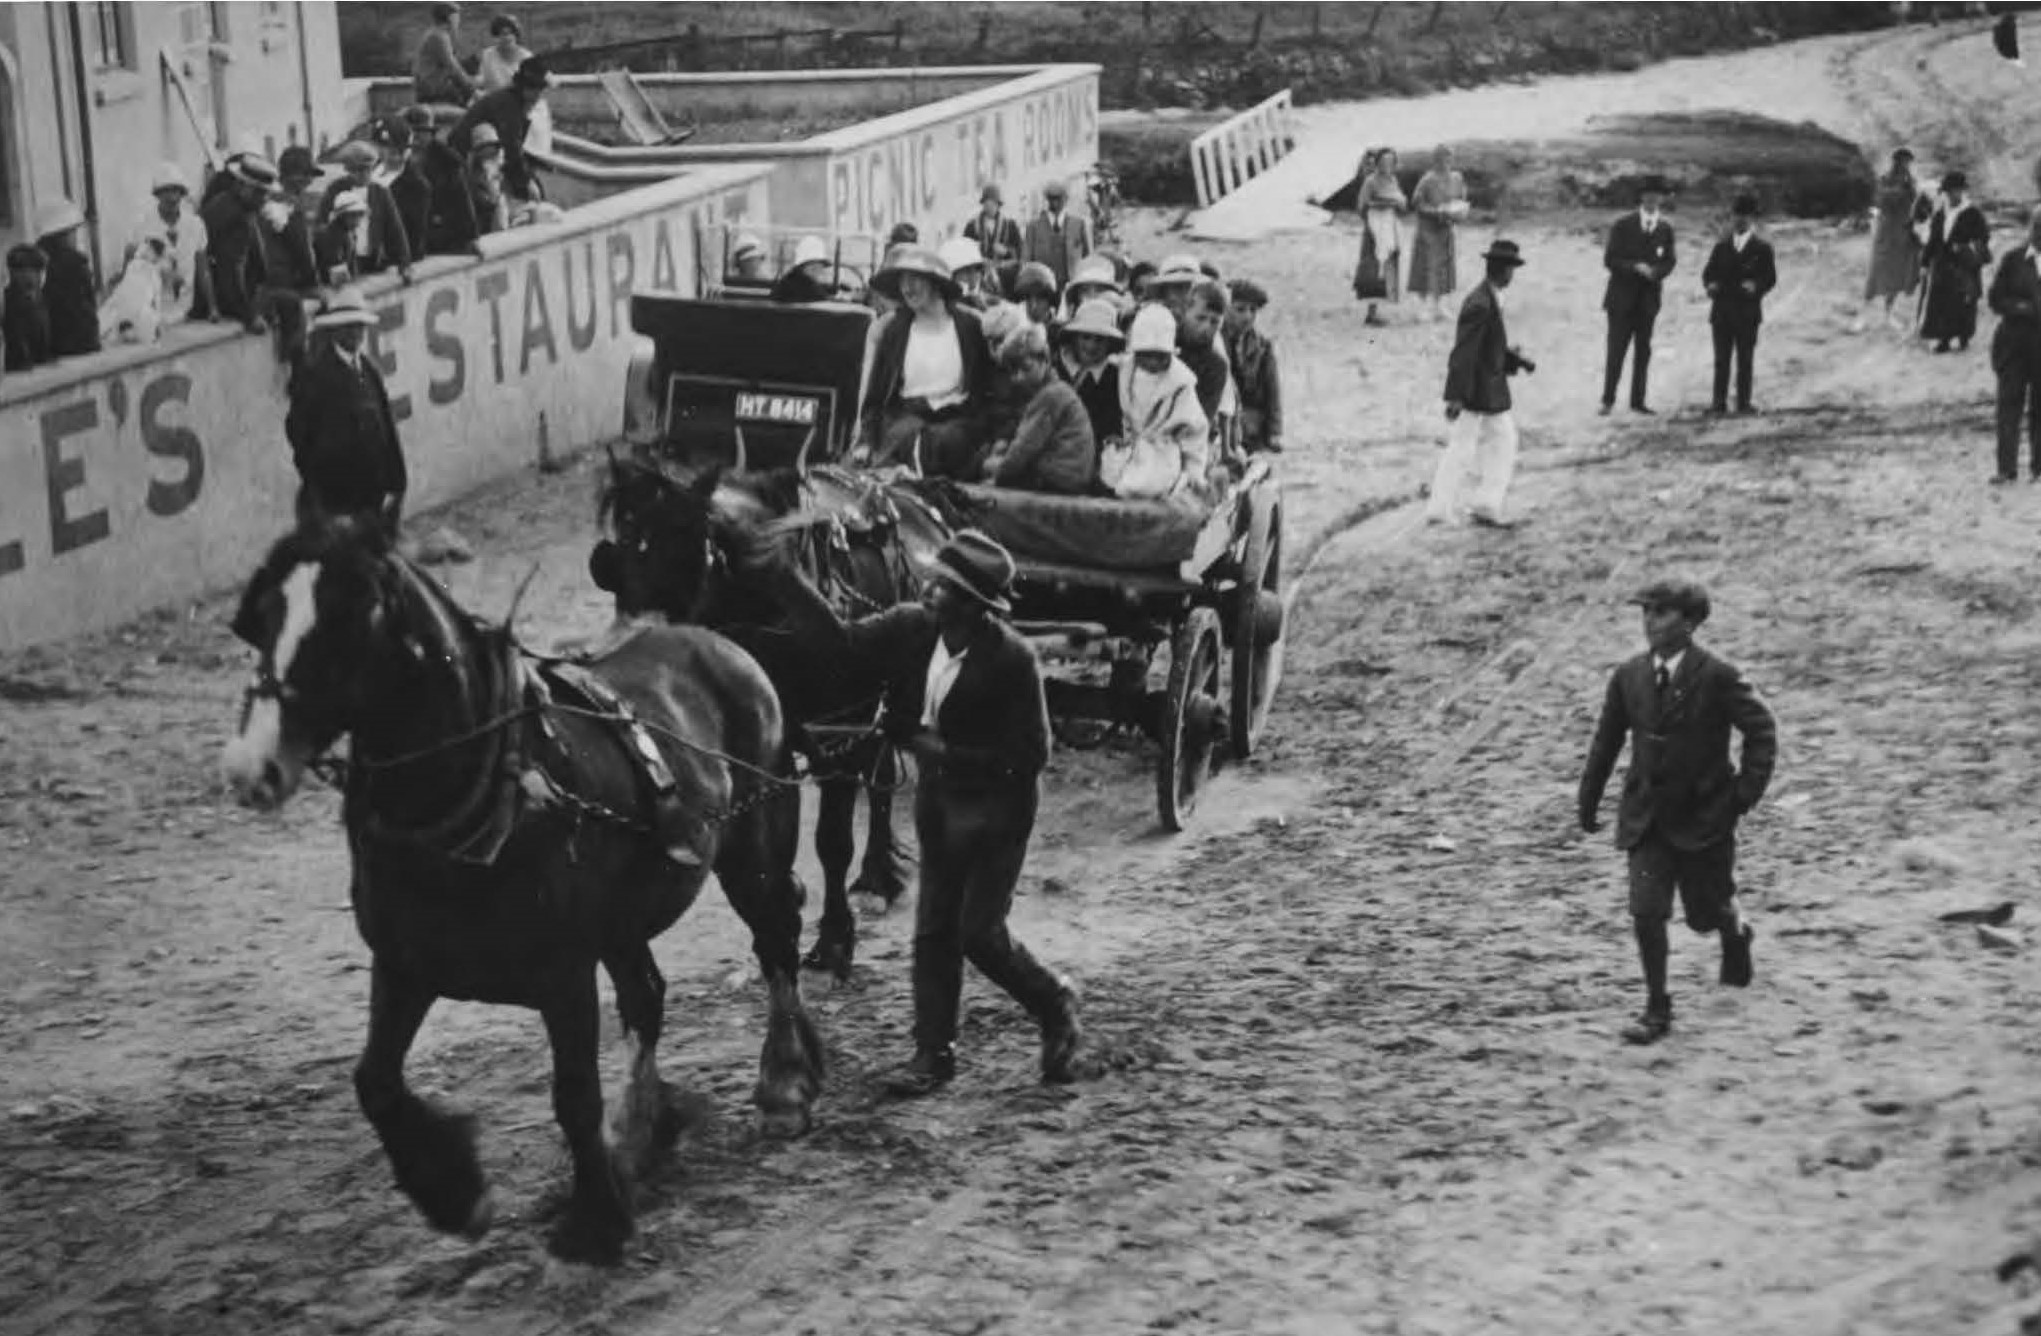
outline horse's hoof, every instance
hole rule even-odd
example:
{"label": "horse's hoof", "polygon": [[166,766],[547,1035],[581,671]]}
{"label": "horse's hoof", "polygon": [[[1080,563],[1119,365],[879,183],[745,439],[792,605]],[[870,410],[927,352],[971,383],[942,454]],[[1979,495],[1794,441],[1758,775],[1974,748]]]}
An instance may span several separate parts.
{"label": "horse's hoof", "polygon": [[562,1261],[610,1268],[621,1263],[625,1245],[632,1236],[633,1228],[629,1219],[596,1222],[571,1210],[554,1230],[549,1241],[549,1251]]}
{"label": "horse's hoof", "polygon": [[853,946],[826,938],[818,940],[802,960],[803,969],[830,972],[841,981],[851,977],[854,950]]}
{"label": "horse's hoof", "polygon": [[760,1125],[761,1134],[770,1139],[781,1140],[791,1140],[804,1136],[811,1130],[813,1123],[812,1113],[805,1107],[797,1107],[762,1111]]}
{"label": "horse's hoof", "polygon": [[476,1200],[460,1230],[461,1235],[471,1241],[478,1241],[487,1234],[493,1225],[496,1213],[496,1202],[493,1190],[487,1190]]}

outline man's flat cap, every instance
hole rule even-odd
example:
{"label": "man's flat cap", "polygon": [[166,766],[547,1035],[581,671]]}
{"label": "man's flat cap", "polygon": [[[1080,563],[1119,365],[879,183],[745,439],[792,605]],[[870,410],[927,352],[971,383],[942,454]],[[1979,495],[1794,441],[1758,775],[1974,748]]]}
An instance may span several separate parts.
{"label": "man's flat cap", "polygon": [[1668,608],[1681,612],[1691,623],[1698,625],[1707,619],[1711,611],[1711,601],[1705,589],[1697,584],[1684,581],[1664,580],[1651,583],[1636,592],[1629,601],[1635,605],[1647,608]]}

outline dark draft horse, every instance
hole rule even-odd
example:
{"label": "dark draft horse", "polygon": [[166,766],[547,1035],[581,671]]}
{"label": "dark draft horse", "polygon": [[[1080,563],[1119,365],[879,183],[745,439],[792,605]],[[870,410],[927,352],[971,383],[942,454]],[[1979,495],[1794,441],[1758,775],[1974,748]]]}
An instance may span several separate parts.
{"label": "dark draft horse", "polygon": [[[354,1076],[361,1107],[381,1138],[399,1185],[437,1229],[479,1236],[494,1215],[468,1118],[438,1109],[406,1088],[403,1061],[433,1002],[441,997],[536,1008],[543,1018],[553,1054],[553,1105],[573,1161],[573,1193],[550,1241],[560,1256],[613,1263],[633,1230],[632,1180],[652,1163],[678,1126],[655,1062],[666,988],[649,945],[692,905],[712,869],[747,927],[769,988],[770,1009],[755,1098],[771,1135],[805,1131],[822,1076],[822,1046],[800,998],[798,957],[801,891],[793,871],[799,805],[777,697],[757,663],[732,643],[699,628],[648,627],[589,669],[643,723],[675,781],[700,859],[675,861],[645,815],[650,789],[615,714],[533,694],[532,666],[507,632],[470,616],[370,524],[315,522],[279,540],[246,587],[232,630],[260,655],[224,765],[243,803],[266,810],[283,804],[330,745],[350,735],[342,813],[352,860],[351,899],[358,929],[373,955],[368,1039]],[[599,1071],[598,962],[610,976],[631,1056],[628,1082],[606,1125]]]}
{"label": "dark draft horse", "polygon": [[[676,622],[705,625],[735,640],[762,663],[795,727],[794,747],[805,752],[820,796],[814,843],[824,878],[824,902],[816,942],[803,963],[847,978],[854,960],[857,930],[849,896],[870,893],[890,905],[906,889],[892,823],[893,796],[901,769],[895,746],[872,730],[885,690],[883,681],[846,664],[818,660],[792,638],[770,590],[737,570],[726,548],[733,529],[782,532],[807,576],[847,619],[918,598],[921,575],[951,531],[941,496],[927,497],[911,485],[828,467],[730,475],[711,469],[680,477],[654,458],[612,457],[598,516],[606,534],[590,556],[591,575],[625,617],[654,613]],[[866,846],[857,881],[845,884],[854,853],[855,801],[862,787],[870,807]]]}

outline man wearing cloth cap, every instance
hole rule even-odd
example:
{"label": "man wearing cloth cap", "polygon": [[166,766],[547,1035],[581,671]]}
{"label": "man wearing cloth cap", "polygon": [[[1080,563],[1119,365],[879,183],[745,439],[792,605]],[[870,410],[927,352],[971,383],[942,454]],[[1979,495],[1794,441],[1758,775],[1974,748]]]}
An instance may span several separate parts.
{"label": "man wearing cloth cap", "polygon": [[357,515],[370,517],[394,533],[409,480],[389,399],[379,370],[365,352],[366,330],[377,322],[358,291],[345,289],[330,295],[311,327],[325,343],[292,377],[285,429],[301,479],[298,507],[300,521],[319,516]]}
{"label": "man wearing cloth cap", "polygon": [[1753,413],[1752,393],[1754,352],[1762,316],[1762,298],[1777,285],[1773,247],[1755,233],[1756,199],[1746,193],[1733,200],[1731,233],[1716,244],[1702,273],[1704,287],[1711,299],[1710,320],[1714,338],[1715,361],[1711,413],[1727,412],[1731,356],[1735,358],[1738,413]]}
{"label": "man wearing cloth cap", "polygon": [[74,238],[85,222],[83,214],[69,199],[61,199],[39,211],[36,220],[37,243],[47,259],[43,296],[48,307],[53,354],[58,358],[99,352],[101,347],[98,313],[98,294],[91,261],[77,246]]}
{"label": "man wearing cloth cap", "polygon": [[336,202],[345,191],[360,191],[366,207],[365,223],[356,228],[353,239],[354,253],[349,266],[357,276],[379,274],[394,267],[406,284],[412,280],[411,259],[412,254],[402,217],[388,187],[372,179],[382,155],[370,144],[357,140],[344,144],[335,154],[344,174],[327,188],[320,205],[321,225],[331,222]]}
{"label": "man wearing cloth cap", "polygon": [[504,188],[518,200],[534,199],[535,183],[525,148],[534,113],[552,79],[541,57],[529,56],[519,65],[510,87],[489,92],[476,99],[446,138],[451,148],[465,159],[473,146],[471,142],[476,127],[485,123],[494,126],[503,151]]}
{"label": "man wearing cloth cap", "polygon": [[465,183],[464,164],[460,155],[438,137],[431,108],[416,104],[402,113],[405,154],[403,165],[388,187],[414,260],[430,255],[469,254],[479,230]]}
{"label": "man wearing cloth cap", "polygon": [[[1611,678],[1579,788],[1579,825],[1589,834],[1601,828],[1597,810],[1627,734],[1632,755],[1620,799],[1615,843],[1628,854],[1630,911],[1647,987],[1647,1008],[1623,1034],[1628,1043],[1650,1044],[1664,1037],[1672,1023],[1672,1000],[1667,986],[1668,930],[1676,890],[1691,929],[1720,935],[1720,982],[1740,988],[1752,982],[1752,929],[1739,915],[1734,876],[1736,822],[1762,798],[1774,770],[1777,731],[1772,713],[1738,669],[1692,642],[1693,632],[1710,615],[1707,592],[1692,583],[1661,581],[1642,589],[1631,601],[1640,607],[1649,650],[1619,666]],[[1742,736],[1740,772],[1729,756],[1731,730]]]}
{"label": "man wearing cloth cap", "polygon": [[1456,521],[1460,516],[1462,495],[1470,469],[1475,479],[1467,510],[1477,524],[1498,528],[1515,527],[1504,511],[1518,448],[1508,377],[1535,367],[1507,342],[1503,294],[1523,262],[1517,242],[1500,238],[1484,253],[1485,279],[1463,300],[1449,361],[1444,396],[1449,439],[1432,481],[1426,519],[1433,523]]}
{"label": "man wearing cloth cap", "polygon": [[865,664],[887,683],[883,728],[907,741],[917,759],[916,822],[921,858],[913,953],[915,1056],[888,1082],[893,1094],[928,1095],[954,1077],[963,963],[967,960],[1029,1011],[1041,1029],[1041,1079],[1064,1084],[1082,1076],[1080,1023],[1072,990],[1009,934],[1007,921],[1036,816],[1050,739],[1043,684],[1034,649],[1006,621],[1015,563],[1001,545],[975,530],[965,530],[940,549],[922,600],[845,623],[777,548],[761,544],[739,562],[769,575],[798,636],[831,661]]}
{"label": "man wearing cloth cap", "polygon": [[1638,209],[1619,218],[1610,229],[1603,260],[1609,275],[1603,304],[1609,326],[1601,413],[1612,411],[1626,356],[1634,345],[1629,406],[1634,412],[1649,414],[1647,393],[1652,334],[1661,305],[1663,283],[1677,264],[1673,229],[1660,213],[1669,189],[1662,177],[1648,176],[1638,188]]}
{"label": "man wearing cloth cap", "polygon": [[1050,182],[1044,189],[1045,208],[1029,225],[1023,241],[1021,261],[1042,263],[1051,270],[1059,293],[1079,263],[1093,251],[1090,221],[1066,211],[1068,193],[1064,183]]}
{"label": "man wearing cloth cap", "polygon": [[1257,326],[1257,317],[1268,301],[1267,290],[1251,279],[1234,279],[1228,287],[1229,301],[1223,327],[1225,353],[1230,364],[1239,401],[1240,447],[1249,453],[1282,451],[1283,445],[1283,420],[1280,372],[1273,343]]}

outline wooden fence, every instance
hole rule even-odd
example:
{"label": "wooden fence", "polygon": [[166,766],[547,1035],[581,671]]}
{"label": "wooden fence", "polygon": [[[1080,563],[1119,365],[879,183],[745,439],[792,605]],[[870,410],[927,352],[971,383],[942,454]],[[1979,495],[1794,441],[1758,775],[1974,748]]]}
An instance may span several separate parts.
{"label": "wooden fence", "polygon": [[1266,170],[1286,155],[1294,144],[1291,91],[1286,89],[1195,137],[1190,146],[1191,165],[1200,209],[1208,206]]}

